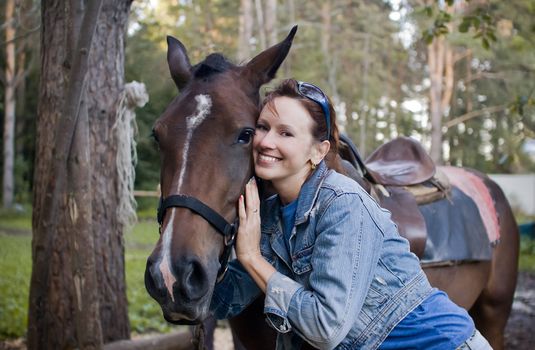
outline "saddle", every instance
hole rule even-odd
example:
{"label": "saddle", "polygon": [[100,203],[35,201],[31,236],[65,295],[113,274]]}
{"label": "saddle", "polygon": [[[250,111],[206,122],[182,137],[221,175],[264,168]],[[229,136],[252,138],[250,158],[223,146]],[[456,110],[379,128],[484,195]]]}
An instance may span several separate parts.
{"label": "saddle", "polygon": [[392,220],[397,224],[400,234],[410,241],[411,251],[420,258],[424,255],[427,238],[426,222],[418,206],[440,200],[447,196],[451,188],[446,176],[439,172],[432,160],[420,144],[416,140],[406,137],[399,137],[378,147],[364,162],[360,157],[354,144],[346,135],[340,135],[341,147],[340,156],[356,168],[359,175],[368,181],[367,185],[360,183],[381,205],[392,213]]}

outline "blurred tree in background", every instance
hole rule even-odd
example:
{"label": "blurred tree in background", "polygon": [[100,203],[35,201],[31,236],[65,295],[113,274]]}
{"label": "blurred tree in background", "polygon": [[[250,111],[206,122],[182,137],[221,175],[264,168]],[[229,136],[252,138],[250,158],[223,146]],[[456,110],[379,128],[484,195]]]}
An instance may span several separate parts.
{"label": "blurred tree in background", "polygon": [[[159,181],[159,155],[150,137],[152,124],[177,93],[168,71],[166,60],[166,35],[173,35],[186,44],[193,65],[215,50],[237,63],[245,62],[273,41],[285,35],[291,26],[298,23],[299,29],[290,54],[278,78],[293,77],[318,84],[332,97],[338,112],[339,122],[365,155],[369,155],[377,146],[399,135],[407,135],[419,139],[429,151],[432,143],[430,90],[432,85],[428,45],[441,40],[450,55],[445,66],[437,71],[443,79],[439,86],[448,93],[438,113],[438,131],[441,138],[437,154],[443,163],[472,167],[482,171],[511,173],[535,171],[534,158],[526,153],[526,140],[535,139],[534,80],[535,60],[535,3],[530,0],[507,2],[495,0],[448,1],[422,0],[336,0],[299,2],[294,0],[182,0],[134,1],[130,16],[125,65],[126,81],[136,80],[146,84],[150,97],[149,103],[137,113],[139,130],[136,189],[155,190]],[[24,81],[26,93],[17,95],[15,150],[15,202],[26,202],[30,197],[34,147],[38,66],[29,59],[38,51],[36,34],[28,34],[25,38],[34,43],[25,47],[28,71]],[[5,38],[1,47],[0,65],[5,72]],[[39,11],[31,14],[38,24]],[[0,90],[4,97],[5,86],[1,85]],[[0,110],[4,116],[4,105],[0,103]],[[456,6],[454,11],[448,11],[449,6]]]}

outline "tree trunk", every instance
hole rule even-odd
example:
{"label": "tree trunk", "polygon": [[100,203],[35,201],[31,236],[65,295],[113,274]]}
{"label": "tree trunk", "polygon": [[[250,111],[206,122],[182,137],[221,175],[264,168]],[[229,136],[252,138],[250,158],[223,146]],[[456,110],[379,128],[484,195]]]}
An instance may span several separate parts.
{"label": "tree trunk", "polygon": [[251,0],[241,0],[240,12],[239,23],[240,23],[239,30],[239,34],[238,51],[237,58],[240,63],[250,58],[251,54],[250,45],[250,40],[252,36],[253,24],[253,9]]}
{"label": "tree trunk", "polygon": [[[292,27],[296,24],[296,16],[295,5],[294,0],[287,0],[285,5],[287,13],[289,26]],[[292,64],[293,60],[292,59],[293,55],[288,55],[283,64],[284,76],[291,76],[292,72]]]}
{"label": "tree trunk", "polygon": [[337,88],[337,73],[335,61],[330,45],[332,34],[331,7],[331,1],[323,1],[321,12],[322,18],[321,43],[321,47],[324,58],[325,69],[327,70],[328,81],[328,85],[330,89],[330,96],[336,105],[339,101],[339,96]]}
{"label": "tree trunk", "polygon": [[9,208],[13,205],[14,189],[14,144],[15,122],[15,108],[16,104],[15,91],[16,87],[15,82],[15,33],[15,20],[14,16],[15,0],[7,0],[5,7],[5,25],[6,45],[5,49],[6,53],[5,86],[4,109],[3,157],[3,184],[2,188],[3,200],[3,208]]}
{"label": "tree trunk", "polygon": [[443,160],[442,151],[442,126],[443,128],[442,118],[449,110],[453,93],[454,83],[454,69],[453,50],[443,36],[434,38],[433,42],[428,47],[428,63],[429,67],[431,84],[430,91],[431,140],[431,145],[430,156],[437,164],[441,164]]}
{"label": "tree trunk", "polygon": [[260,50],[264,50],[267,48],[266,37],[264,21],[264,15],[262,5],[260,0],[255,0],[255,5],[257,21],[257,25],[259,37],[260,46]]}
{"label": "tree trunk", "polygon": [[[362,98],[365,105],[368,106],[368,93],[369,85],[368,76],[369,72],[370,40],[370,34],[366,32],[365,36],[364,51],[363,74],[362,90],[363,90]],[[368,110],[365,108],[361,108],[359,117],[360,121],[359,125],[360,129],[359,138],[360,139],[359,150],[361,156],[366,158],[367,152],[367,139],[368,129],[367,116]]]}
{"label": "tree trunk", "polygon": [[277,0],[266,0],[265,13],[265,32],[267,36],[267,46],[269,47],[273,46],[278,43],[277,30]]}
{"label": "tree trunk", "polygon": [[100,293],[100,312],[104,342],[129,338],[130,332],[127,309],[126,288],[124,269],[124,246],[123,233],[126,223],[116,214],[120,202],[117,179],[117,138],[112,129],[116,122],[119,97],[124,88],[124,51],[130,0],[105,0],[102,9],[101,18],[96,29],[87,83],[88,95],[88,109],[90,130],[92,174],[92,209],[93,213],[92,230],[95,240],[95,252],[98,286]]}
{"label": "tree trunk", "polygon": [[37,150],[34,180],[33,238],[32,243],[32,271],[28,328],[28,349],[101,348],[103,341],[129,338],[129,328],[126,309],[122,226],[114,213],[117,203],[115,175],[115,138],[110,130],[115,120],[115,103],[123,87],[124,39],[130,1],[120,0],[108,1],[100,8],[100,1],[87,2],[87,8],[83,10],[83,2],[75,0],[68,2],[51,0],[42,2],[41,73],[37,127]]}
{"label": "tree trunk", "polygon": [[431,143],[430,156],[437,164],[441,162],[442,158],[442,99],[443,87],[444,53],[445,41],[443,37],[435,37],[432,43],[428,47],[428,63],[430,74],[430,79],[431,83],[430,90],[430,108],[431,130]]}

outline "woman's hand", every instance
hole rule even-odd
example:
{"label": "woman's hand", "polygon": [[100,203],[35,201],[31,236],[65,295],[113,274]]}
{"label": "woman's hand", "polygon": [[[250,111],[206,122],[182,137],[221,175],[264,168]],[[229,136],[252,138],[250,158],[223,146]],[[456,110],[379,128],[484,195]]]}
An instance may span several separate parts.
{"label": "woman's hand", "polygon": [[260,202],[256,182],[254,178],[253,178],[245,185],[245,197],[242,195],[239,200],[238,206],[239,220],[239,227],[236,240],[236,252],[238,260],[245,266],[261,256],[260,249],[260,239],[261,235],[260,222]]}
{"label": "woman's hand", "polygon": [[236,250],[237,258],[263,292],[266,293],[267,285],[270,278],[276,271],[262,256],[260,250],[260,240],[261,236],[260,219],[260,203],[256,181],[252,178],[246,185],[245,190],[245,197],[241,195],[238,203],[239,221],[239,227],[236,240]]}

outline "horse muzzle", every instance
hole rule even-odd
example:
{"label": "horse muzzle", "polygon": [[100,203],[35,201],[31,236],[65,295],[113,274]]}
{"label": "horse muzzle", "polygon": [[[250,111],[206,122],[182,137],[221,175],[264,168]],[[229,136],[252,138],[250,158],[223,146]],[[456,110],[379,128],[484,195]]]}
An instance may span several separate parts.
{"label": "horse muzzle", "polygon": [[214,283],[210,283],[211,280],[215,280],[215,275],[211,278],[198,258],[193,257],[181,259],[179,263],[172,264],[167,271],[162,268],[161,260],[154,260],[149,256],[145,273],[145,285],[148,292],[161,306],[165,319],[169,322],[176,324],[193,324],[201,322],[207,316]]}

